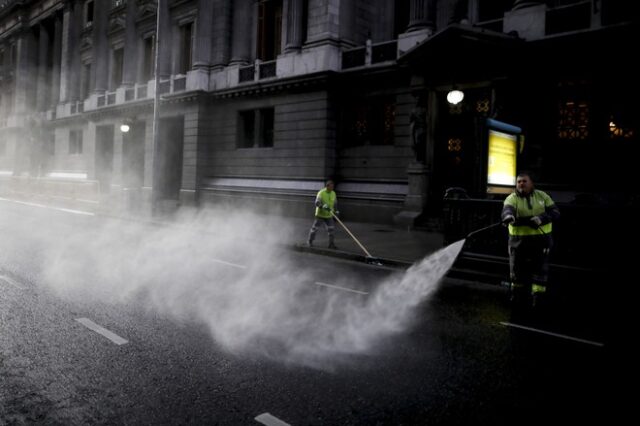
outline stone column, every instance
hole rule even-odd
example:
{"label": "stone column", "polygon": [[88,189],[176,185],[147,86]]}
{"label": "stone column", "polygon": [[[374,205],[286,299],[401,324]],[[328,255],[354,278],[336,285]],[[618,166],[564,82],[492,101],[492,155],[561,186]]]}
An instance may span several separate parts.
{"label": "stone column", "polygon": [[375,7],[379,12],[374,15],[374,26],[372,30],[371,38],[373,42],[388,41],[394,39],[394,26],[395,2],[386,0],[375,0],[374,3]]}
{"label": "stone column", "polygon": [[158,6],[160,9],[160,25],[159,32],[157,35],[159,42],[159,69],[158,73],[161,80],[168,79],[171,74],[171,51],[172,39],[171,35],[172,31],[171,24],[170,12],[168,4],[170,0],[158,0]]}
{"label": "stone column", "polygon": [[410,0],[410,18],[407,32],[417,31],[427,29],[431,31],[435,31],[435,14],[436,10],[435,6],[436,2],[435,0]]}
{"label": "stone column", "polygon": [[61,15],[56,12],[54,19],[54,32],[52,77],[51,80],[51,92],[50,105],[54,108],[60,101],[61,64],[62,60],[61,54],[62,52],[62,42],[63,24]]}
{"label": "stone column", "polygon": [[[212,65],[215,67],[222,67],[228,64],[229,60],[231,30],[230,26],[231,22],[232,10],[231,0],[221,0],[215,3],[214,18],[213,28],[214,28],[212,48]],[[242,29],[247,32],[247,25],[246,21],[247,17],[245,17],[245,22]]]}
{"label": "stone column", "polygon": [[73,41],[73,49],[70,53],[70,100],[75,101],[80,100],[81,92],[81,71],[82,63],[80,53],[80,45],[81,43],[80,36],[83,12],[83,8],[81,4],[75,4],[72,16],[73,21],[70,22],[72,39]]}
{"label": "stone column", "polygon": [[74,8],[70,2],[66,2],[64,6],[62,20],[61,66],[60,75],[60,102],[64,103],[72,99],[72,93],[75,85],[77,85],[78,78],[73,72],[73,58],[77,53],[77,32],[75,23]]}
{"label": "stone column", "polygon": [[103,93],[108,89],[109,53],[109,49],[107,37],[107,23],[110,2],[104,1],[94,1],[94,7],[95,9],[93,25],[93,51],[94,55],[93,64],[94,64],[92,72],[95,73],[95,77],[94,92],[99,93]]}
{"label": "stone column", "polygon": [[199,0],[198,5],[198,13],[196,19],[195,32],[196,30],[194,52],[194,70],[202,69],[207,70],[211,65],[212,40],[213,28],[213,17],[214,3],[210,0]]}
{"label": "stone column", "polygon": [[304,34],[303,33],[304,28],[303,15],[304,0],[288,0],[287,9],[287,17],[285,53],[299,50],[302,46]]}
{"label": "stone column", "polygon": [[[338,18],[339,26],[339,36],[341,40],[350,43],[355,44],[356,12],[356,1],[342,0],[339,5],[339,14]],[[331,32],[332,22],[327,22],[330,36],[331,38]],[[329,16],[332,21],[335,17]]]}
{"label": "stone column", "polygon": [[76,101],[78,97],[80,59],[80,40],[79,36],[81,21],[81,12],[82,6],[71,2],[66,2],[64,8],[62,19],[62,46],[60,70],[60,102]]}
{"label": "stone column", "polygon": [[34,86],[33,82],[37,79],[37,75],[35,71],[37,62],[37,46],[35,36],[31,28],[25,28],[19,36],[16,44],[17,54],[15,77],[16,82],[15,97],[15,106],[14,110],[16,115],[25,114],[33,106],[34,92]]}
{"label": "stone column", "polygon": [[234,0],[233,5],[232,46],[231,64],[244,64],[251,61],[251,56],[252,36],[254,32],[252,14],[253,10],[251,0]]}
{"label": "stone column", "polygon": [[461,23],[465,24],[469,22],[469,12],[468,14],[469,5],[468,0],[455,0],[453,12],[448,24]]}
{"label": "stone column", "polygon": [[39,111],[43,111],[48,105],[48,99],[50,83],[48,80],[48,63],[50,35],[46,27],[42,22],[39,26],[38,51],[38,60],[37,83],[37,90],[36,109]]}
{"label": "stone column", "polygon": [[136,15],[137,11],[136,2],[129,0],[126,6],[125,31],[125,39],[123,65],[123,78],[122,85],[129,87],[134,85],[136,81],[136,77],[138,66],[138,61],[142,58],[137,54],[138,44],[136,29]]}
{"label": "stone column", "polygon": [[399,226],[411,228],[425,216],[430,188],[430,180],[432,175],[435,143],[434,124],[436,120],[437,99],[434,92],[430,92],[420,89],[416,97],[416,105],[412,113],[411,135],[413,139],[412,143],[416,157],[416,161],[412,161],[407,168],[408,186],[408,192],[401,212],[394,216],[394,223]]}

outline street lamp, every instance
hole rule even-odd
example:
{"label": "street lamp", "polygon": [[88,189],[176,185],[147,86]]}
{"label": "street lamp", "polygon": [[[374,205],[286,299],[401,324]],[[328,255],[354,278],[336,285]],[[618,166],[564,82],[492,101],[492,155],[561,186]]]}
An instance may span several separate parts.
{"label": "street lamp", "polygon": [[451,104],[456,105],[461,102],[464,98],[464,94],[463,92],[459,90],[454,86],[452,90],[448,92],[447,97],[447,101]]}

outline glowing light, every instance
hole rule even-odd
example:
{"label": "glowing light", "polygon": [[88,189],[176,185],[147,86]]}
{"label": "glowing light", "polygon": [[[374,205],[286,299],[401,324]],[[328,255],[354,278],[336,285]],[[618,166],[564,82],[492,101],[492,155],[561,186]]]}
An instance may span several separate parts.
{"label": "glowing light", "polygon": [[447,101],[452,104],[456,105],[461,102],[464,98],[464,93],[459,90],[455,89],[450,91],[447,95]]}

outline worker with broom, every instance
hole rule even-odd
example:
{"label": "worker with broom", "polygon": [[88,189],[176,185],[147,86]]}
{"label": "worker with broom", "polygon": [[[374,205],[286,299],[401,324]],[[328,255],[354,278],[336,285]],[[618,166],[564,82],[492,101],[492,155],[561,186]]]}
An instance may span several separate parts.
{"label": "worker with broom", "polygon": [[511,301],[518,305],[530,298],[533,307],[540,306],[540,301],[544,299],[547,288],[547,280],[550,250],[552,246],[552,222],[559,218],[560,213],[556,205],[550,196],[542,191],[534,189],[533,181],[529,173],[522,172],[517,175],[515,192],[510,195],[505,199],[501,217],[504,224],[509,226],[509,241],[508,245],[510,262],[511,290]]}
{"label": "worker with broom", "polygon": [[337,196],[334,190],[335,185],[333,180],[327,180],[324,188],[317,193],[315,201],[315,219],[310,230],[307,242],[308,246],[312,247],[318,228],[323,222],[328,232],[329,240],[328,248],[332,249],[337,249],[334,241],[335,235],[335,224],[333,218],[335,214],[338,214],[337,207]]}

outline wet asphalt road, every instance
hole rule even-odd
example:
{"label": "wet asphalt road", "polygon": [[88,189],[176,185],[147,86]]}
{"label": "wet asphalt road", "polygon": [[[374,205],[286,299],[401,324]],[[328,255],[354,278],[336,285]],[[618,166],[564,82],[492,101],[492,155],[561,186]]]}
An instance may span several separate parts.
{"label": "wet asphalt road", "polygon": [[[512,318],[503,288],[446,279],[432,297],[421,304],[412,326],[383,339],[367,354],[346,355],[323,367],[311,367],[245,352],[235,353],[218,344],[205,325],[192,318],[180,318],[150,308],[143,294],[123,303],[101,302],[99,296],[88,297],[58,294],[44,283],[38,268],[43,257],[42,238],[37,231],[45,227],[56,239],[93,229],[101,218],[46,211],[4,202],[0,205],[2,242],[0,252],[0,425],[28,424],[59,425],[111,424],[122,425],[202,424],[207,425],[260,425],[254,418],[266,412],[291,425],[530,424],[610,420],[612,415],[607,396],[610,392],[610,350],[598,316],[577,327],[535,317]],[[318,281],[328,283],[337,275],[353,277],[354,290],[370,292],[379,278],[393,272],[306,254],[286,253],[297,264],[309,267]],[[87,318],[128,341],[121,346],[78,323],[77,318]],[[309,291],[316,297],[371,297],[338,289],[309,285]],[[522,325],[589,340],[582,342],[503,325],[516,320]]]}

